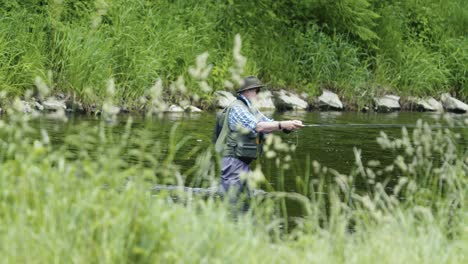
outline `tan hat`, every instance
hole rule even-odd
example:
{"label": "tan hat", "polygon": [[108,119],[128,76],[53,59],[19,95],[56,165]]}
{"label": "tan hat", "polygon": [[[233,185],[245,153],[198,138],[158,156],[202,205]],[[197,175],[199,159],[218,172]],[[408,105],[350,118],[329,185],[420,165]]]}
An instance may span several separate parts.
{"label": "tan hat", "polygon": [[257,77],[253,76],[249,76],[245,78],[244,77],[244,82],[237,92],[238,93],[240,93],[246,90],[258,88],[264,87],[266,85],[263,85]]}

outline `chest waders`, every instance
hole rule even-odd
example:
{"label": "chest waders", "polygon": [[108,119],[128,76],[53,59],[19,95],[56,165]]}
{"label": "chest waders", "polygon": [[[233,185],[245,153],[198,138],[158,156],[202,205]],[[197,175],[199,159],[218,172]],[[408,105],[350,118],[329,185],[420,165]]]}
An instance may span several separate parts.
{"label": "chest waders", "polygon": [[250,108],[242,101],[238,99],[224,110],[218,118],[216,126],[221,128],[215,144],[216,151],[224,157],[234,157],[247,163],[249,163],[260,155],[262,151],[262,133],[254,133],[248,129],[240,127],[235,131],[231,130],[229,127],[229,116],[231,109],[235,106],[240,106],[247,110],[255,116],[254,110]]}

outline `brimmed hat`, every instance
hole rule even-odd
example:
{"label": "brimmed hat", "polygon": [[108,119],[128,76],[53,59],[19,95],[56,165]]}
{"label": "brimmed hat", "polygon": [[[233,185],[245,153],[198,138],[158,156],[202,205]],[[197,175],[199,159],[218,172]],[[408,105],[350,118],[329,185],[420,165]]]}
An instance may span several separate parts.
{"label": "brimmed hat", "polygon": [[246,90],[258,88],[264,87],[266,85],[263,85],[257,77],[253,76],[249,76],[245,78],[243,84],[236,93],[240,93]]}

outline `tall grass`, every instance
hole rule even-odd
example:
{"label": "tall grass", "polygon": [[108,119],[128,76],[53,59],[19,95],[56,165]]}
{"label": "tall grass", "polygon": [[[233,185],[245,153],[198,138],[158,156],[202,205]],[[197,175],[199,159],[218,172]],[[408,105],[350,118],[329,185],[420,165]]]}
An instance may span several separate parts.
{"label": "tall grass", "polygon": [[361,54],[359,50],[348,43],[340,37],[330,37],[319,31],[315,25],[307,29],[305,34],[298,35],[296,39],[297,45],[297,53],[299,57],[301,76],[305,76],[309,80],[314,80],[313,83],[318,83],[322,86],[329,87],[335,89],[339,87],[342,94],[350,97],[357,94],[357,91],[365,85],[369,78],[369,72],[365,64],[359,58]]}
{"label": "tall grass", "polygon": [[17,95],[23,95],[25,91],[32,88],[35,75],[45,77],[49,70],[53,71],[55,91],[73,94],[83,102],[92,105],[105,97],[106,80],[113,78],[122,104],[133,105],[158,79],[162,80],[165,93],[170,101],[170,84],[182,75],[190,92],[199,94],[202,100],[195,103],[205,107],[212,96],[212,92],[203,92],[186,70],[200,53],[209,52],[208,64],[213,64],[212,74],[206,81],[214,90],[225,89],[224,82],[230,75],[232,41],[238,32],[243,36],[243,54],[249,58],[245,66],[245,75],[256,74],[273,88],[293,88],[313,94],[318,94],[320,88],[331,88],[350,100],[361,95],[394,92],[413,95],[436,95],[444,90],[466,99],[465,47],[467,15],[462,0],[453,0],[446,3],[430,0],[399,3],[361,0],[325,1],[241,1],[222,3],[215,1],[107,1],[103,0],[71,1],[21,1],[13,0],[0,3],[0,44],[3,51],[0,58],[0,88]]}
{"label": "tall grass", "polygon": [[45,70],[48,66],[48,59],[46,55],[48,46],[46,39],[45,18],[39,14],[30,14],[25,11],[20,11],[5,15],[0,16],[0,47],[2,51],[0,57],[0,89],[14,95],[21,95],[34,84],[34,78],[37,76],[45,76]]}

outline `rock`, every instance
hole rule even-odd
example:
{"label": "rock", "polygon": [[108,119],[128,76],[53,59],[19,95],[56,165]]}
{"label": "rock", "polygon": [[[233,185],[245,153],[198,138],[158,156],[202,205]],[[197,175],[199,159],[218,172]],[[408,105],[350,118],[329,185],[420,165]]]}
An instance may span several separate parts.
{"label": "rock", "polygon": [[86,109],[85,108],[81,102],[79,102],[75,101],[77,102],[72,102],[71,105],[72,106],[67,109],[71,109],[74,112],[82,113],[86,113]]}
{"label": "rock", "polygon": [[444,110],[443,105],[438,101],[432,97],[430,97],[426,99],[426,101],[434,110],[435,108],[435,111],[439,112],[443,112]]}
{"label": "rock", "polygon": [[62,101],[63,101],[67,100],[67,96],[64,95],[66,94],[61,93],[57,93],[56,95],[56,99],[57,98]]}
{"label": "rock", "polygon": [[263,91],[258,94],[258,100],[253,104],[259,109],[275,109],[275,106],[272,99],[272,93],[269,91]]}
{"label": "rock", "polygon": [[113,105],[110,103],[104,103],[102,107],[102,111],[105,116],[108,117],[112,117],[111,119],[113,119],[113,116],[114,116],[120,113],[121,110],[120,107]]}
{"label": "rock", "polygon": [[442,112],[443,108],[442,104],[433,98],[432,97],[426,98],[408,97],[408,102],[409,100],[410,104],[415,106],[417,110],[428,111],[433,111]]}
{"label": "rock", "polygon": [[277,109],[282,110],[306,110],[308,107],[308,103],[302,99],[297,95],[283,90],[278,91],[280,92],[275,93],[275,99],[274,103]]}
{"label": "rock", "polygon": [[23,100],[16,100],[14,104],[15,108],[19,111],[20,111],[24,113],[31,113],[33,112],[33,108],[31,107],[30,103]]}
{"label": "rock", "polygon": [[60,109],[66,110],[66,106],[65,101],[61,101],[54,98],[48,98],[46,101],[42,102],[42,107],[43,105],[44,110],[53,111],[57,111]]}
{"label": "rock", "polygon": [[236,98],[232,93],[225,91],[217,91],[215,92],[216,100],[216,106],[219,108],[225,108],[231,104]]}
{"label": "rock", "polygon": [[38,102],[34,102],[34,106],[36,110],[43,111],[44,110],[44,106]]}
{"label": "rock", "polygon": [[398,110],[401,108],[399,102],[400,98],[399,96],[391,95],[385,95],[385,96],[378,98],[374,98],[375,105],[375,109],[378,111],[385,112],[391,111]]}
{"label": "rock", "polygon": [[175,113],[179,113],[184,112],[184,109],[181,107],[177,105],[172,105],[168,108],[167,112]]}
{"label": "rock", "polygon": [[123,113],[130,113],[131,111],[128,106],[121,106],[120,108],[120,112]]}
{"label": "rock", "polygon": [[419,98],[418,99],[416,102],[416,105],[420,108],[425,111],[435,111],[435,109],[427,102],[423,99]]}
{"label": "rock", "polygon": [[461,113],[465,113],[468,112],[468,105],[461,101],[457,99],[450,96],[450,94],[446,93],[441,95],[441,101],[444,108],[448,111]]}
{"label": "rock", "polygon": [[318,99],[319,101],[319,107],[322,108],[342,109],[343,109],[343,104],[340,100],[338,96],[334,93],[328,90],[323,90],[323,92],[321,96],[320,95]]}
{"label": "rock", "polygon": [[202,112],[202,110],[194,106],[190,105],[188,106],[186,106],[185,109],[186,112],[197,113]]}
{"label": "rock", "polygon": [[91,113],[95,115],[100,115],[101,113],[101,111],[96,104],[92,104],[88,106],[87,110]]}

